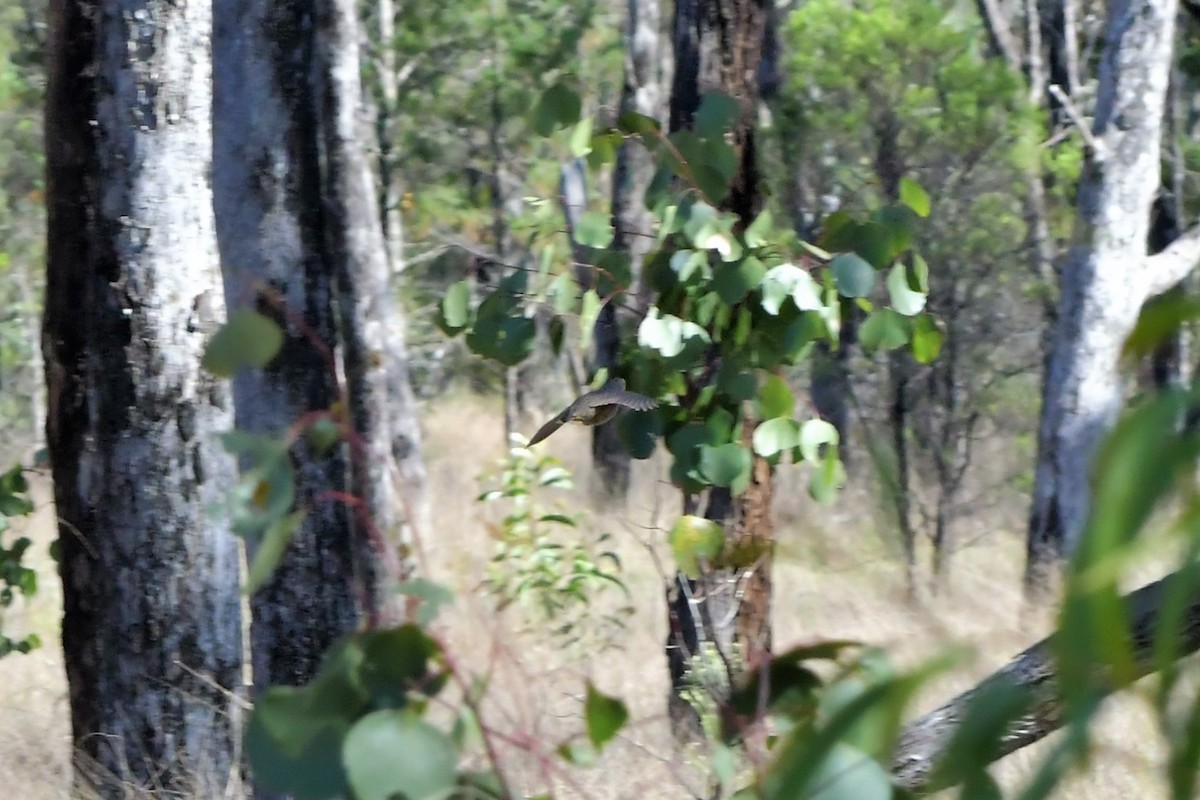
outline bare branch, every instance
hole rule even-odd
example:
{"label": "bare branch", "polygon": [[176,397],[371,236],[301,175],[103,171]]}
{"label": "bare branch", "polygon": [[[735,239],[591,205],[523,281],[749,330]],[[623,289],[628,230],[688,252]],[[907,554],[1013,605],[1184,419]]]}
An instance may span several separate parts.
{"label": "bare branch", "polygon": [[1013,34],[997,0],[975,0],[989,41],[989,47],[995,54],[1003,57],[1014,73],[1020,73],[1022,69],[1022,58],[1019,45]]}
{"label": "bare branch", "polygon": [[1099,159],[1106,155],[1104,145],[1094,135],[1086,120],[1060,86],[1052,84],[1048,87],[1048,91],[1058,102],[1079,131],[1086,144]]}
{"label": "bare branch", "polygon": [[1149,278],[1147,297],[1155,296],[1173,287],[1189,275],[1200,261],[1200,224],[1185,232],[1161,252],[1146,259],[1146,272]]}
{"label": "bare branch", "polygon": [[[1010,723],[996,754],[996,760],[1041,739],[1064,725],[1064,707],[1057,677],[1051,636],[1034,645],[975,687],[909,724],[902,733],[892,758],[892,774],[898,786],[916,793],[925,793],[941,788],[931,783],[935,768],[974,699],[998,683],[1007,683],[1030,691],[1031,703],[1029,712]],[[1141,678],[1155,671],[1154,644],[1163,605],[1173,588],[1171,584],[1177,573],[1138,589],[1124,598],[1129,617],[1134,648],[1134,678]],[[1200,596],[1192,592],[1175,643],[1176,659],[1200,650]]]}

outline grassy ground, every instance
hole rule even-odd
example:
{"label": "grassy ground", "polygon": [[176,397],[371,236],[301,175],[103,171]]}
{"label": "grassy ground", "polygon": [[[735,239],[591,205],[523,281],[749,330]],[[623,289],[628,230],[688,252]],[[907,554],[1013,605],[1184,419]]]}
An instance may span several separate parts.
{"label": "grassy ground", "polygon": [[[621,647],[563,649],[548,637],[520,633],[522,617],[515,608],[498,613],[478,589],[492,548],[484,511],[469,501],[477,492],[475,477],[503,453],[498,411],[479,399],[463,398],[441,404],[425,419],[426,445],[436,528],[422,538],[427,571],[458,590],[455,606],[443,613],[444,635],[459,663],[494,675],[484,720],[505,735],[497,741],[514,790],[533,793],[552,789],[561,797],[616,798],[679,798],[703,791],[688,756],[674,747],[663,710],[668,685],[661,650],[665,635],[662,593],[663,534],[678,506],[677,495],[663,482],[664,464],[638,463],[633,497],[621,513],[592,513],[587,524],[615,535],[638,610],[621,637]],[[780,543],[775,575],[776,645],[823,638],[852,638],[887,647],[899,663],[914,663],[955,642],[975,648],[976,659],[929,689],[914,712],[933,707],[973,683],[1046,633],[1051,620],[1022,617],[1019,587],[1022,545],[1018,531],[1004,529],[1001,514],[985,514],[966,525],[948,586],[938,594],[908,599],[902,570],[867,497],[851,492],[833,509],[817,508],[807,500],[800,475],[784,473],[779,482],[775,509]],[[66,688],[57,638],[60,593],[48,558],[41,560],[42,589],[35,601],[10,613],[4,625],[40,632],[47,646],[28,656],[0,659],[0,796],[31,799],[67,796],[69,737]],[[1099,731],[1101,744],[1091,765],[1056,796],[1094,800],[1165,797],[1160,775],[1163,748],[1142,700],[1134,695],[1111,702]],[[564,772],[552,754],[557,742],[582,728],[578,710],[585,680],[629,703],[634,722],[596,768]],[[565,498],[577,509],[587,505],[589,475],[587,431],[569,427],[541,446],[561,458],[578,475],[578,488]],[[996,769],[1003,785],[1019,786],[1051,741],[1013,755]],[[40,510],[28,529],[42,543],[48,542],[53,527],[44,485],[39,487]],[[1152,566],[1139,578],[1155,578]]]}

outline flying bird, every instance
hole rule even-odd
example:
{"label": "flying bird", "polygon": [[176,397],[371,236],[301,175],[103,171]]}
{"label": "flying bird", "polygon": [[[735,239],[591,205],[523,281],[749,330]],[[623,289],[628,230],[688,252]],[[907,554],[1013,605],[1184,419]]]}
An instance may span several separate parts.
{"label": "flying bird", "polygon": [[529,442],[529,447],[537,444],[552,434],[567,422],[577,422],[585,425],[594,426],[603,424],[615,417],[622,407],[639,411],[647,411],[657,406],[656,401],[649,397],[638,393],[626,390],[624,379],[617,378],[610,381],[600,389],[583,394],[558,415],[543,425]]}

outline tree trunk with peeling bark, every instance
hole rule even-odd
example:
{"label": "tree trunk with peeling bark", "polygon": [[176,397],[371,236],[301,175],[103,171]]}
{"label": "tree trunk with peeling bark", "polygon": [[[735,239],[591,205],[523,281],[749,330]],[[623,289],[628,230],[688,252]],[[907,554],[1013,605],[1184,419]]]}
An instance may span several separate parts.
{"label": "tree trunk with peeling bark", "polygon": [[361,530],[356,547],[372,623],[394,621],[404,617],[395,585],[411,573],[417,532],[428,532],[424,468],[413,392],[409,380],[402,311],[390,287],[388,262],[365,143],[357,10],[354,0],[324,0],[316,5],[315,54],[319,92],[318,114],[324,158],[323,205],[328,251],[335,268],[344,372],[350,400],[348,411],[357,437],[351,449],[352,488],[361,501],[356,517]]}
{"label": "tree trunk with peeling bark", "polygon": [[211,160],[211,5],[203,0],[180,4],[163,0],[54,0],[50,5],[49,76],[46,99],[48,274],[43,339],[48,391],[47,435],[58,512],[64,601],[62,639],[67,672],[78,789],[114,799],[144,790],[203,797],[222,797],[236,777],[242,654],[238,550],[222,509],[232,488],[235,466],[218,439],[233,423],[228,386],[200,369],[201,351],[224,315],[209,179]]}
{"label": "tree trunk with peeling bark", "polygon": [[[320,146],[312,72],[294,65],[313,63],[313,38],[296,34],[312,25],[312,10],[304,3],[214,0],[214,196],[218,237],[229,308],[251,308],[274,318],[285,332],[285,342],[277,358],[263,370],[246,370],[234,377],[235,422],[240,430],[280,436],[309,412],[329,410],[340,397],[335,356],[334,273],[327,255],[321,210]],[[314,454],[302,437],[291,449],[297,475],[297,505],[308,512],[267,584],[251,598],[251,652],[256,695],[270,685],[302,685],[314,676],[325,652],[337,638],[353,629],[357,620],[350,511],[336,495],[347,491],[345,453]]]}
{"label": "tree trunk with peeling bark", "polygon": [[1105,47],[1101,63],[1094,125],[1089,137],[1090,148],[1078,192],[1075,242],[1066,257],[1062,272],[1058,319],[1044,390],[1033,504],[1028,532],[1027,588],[1035,591],[1050,580],[1057,562],[1075,548],[1086,522],[1090,505],[1089,474],[1097,446],[1113,425],[1124,401],[1125,383],[1117,369],[1121,348],[1147,299],[1175,285],[1189,273],[1200,256],[1200,228],[1192,229],[1156,256],[1147,255],[1150,210],[1160,183],[1160,143],[1173,46],[1177,2],[1173,0],[1123,0],[1110,4]]}
{"label": "tree trunk with peeling bark", "polygon": [[[717,647],[728,665],[736,667],[733,645],[741,649],[737,659],[744,668],[759,663],[771,649],[770,611],[773,535],[770,514],[773,480],[768,462],[754,454],[750,484],[744,493],[734,498],[727,488],[712,487],[702,496],[686,496],[684,513],[699,513],[724,525],[727,546],[761,554],[752,566],[716,570],[693,582],[679,572],[668,591],[668,636],[666,648],[673,690],[669,703],[673,719],[691,728],[695,723],[679,700],[687,665],[705,642]],[[723,208],[738,215],[742,228],[752,222],[762,207],[763,193],[757,167],[756,126],[760,100],[759,69],[768,13],[764,0],[679,0],[674,19],[675,68],[670,105],[670,130],[688,129],[704,92],[720,91],[740,101],[741,113],[728,139],[734,148],[737,164]],[[747,419],[741,438],[749,449],[755,423]]]}

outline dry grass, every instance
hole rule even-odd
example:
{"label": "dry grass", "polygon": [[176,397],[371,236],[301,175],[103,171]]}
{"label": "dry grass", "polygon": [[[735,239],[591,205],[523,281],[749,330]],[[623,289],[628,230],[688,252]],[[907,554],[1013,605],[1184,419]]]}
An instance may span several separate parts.
{"label": "dry grass", "polygon": [[[550,641],[515,633],[521,622],[512,610],[497,614],[478,589],[491,548],[480,507],[470,501],[477,492],[476,476],[504,452],[497,407],[476,397],[459,397],[439,404],[425,418],[426,448],[437,530],[423,536],[423,556],[429,573],[458,590],[456,604],[442,614],[444,636],[460,665],[471,672],[493,672],[484,721],[503,735],[498,744],[514,791],[554,791],[560,797],[615,798],[677,798],[701,791],[696,774],[672,742],[663,710],[668,685],[661,649],[665,636],[661,572],[663,528],[679,506],[675,493],[662,480],[664,463],[638,463],[633,496],[624,512],[591,514],[589,524],[617,535],[627,583],[639,605],[620,647],[594,652],[564,651]],[[824,638],[852,638],[886,646],[900,663],[914,663],[953,643],[968,644],[978,652],[975,661],[931,687],[919,704],[927,709],[964,689],[1045,634],[1051,621],[1022,619],[1019,586],[1022,546],[1018,531],[992,530],[995,520],[975,519],[963,539],[972,543],[955,554],[950,585],[939,594],[910,601],[890,541],[871,532],[879,529],[868,497],[852,492],[834,510],[812,506],[797,475],[784,471],[775,502],[781,550],[774,577],[777,644]],[[47,646],[31,655],[0,659],[0,795],[19,798],[66,797],[69,736],[63,669],[56,639],[59,593],[50,562],[43,561],[42,594],[5,622],[42,633]],[[1099,731],[1101,746],[1089,771],[1073,779],[1056,797],[1097,799],[1165,797],[1160,775],[1164,748],[1141,699],[1127,696],[1110,703]],[[563,771],[552,754],[556,744],[580,728],[579,703],[585,678],[628,702],[634,722],[594,769]],[[586,506],[589,475],[587,431],[569,427],[542,446],[563,459],[579,478],[573,503]],[[1005,786],[1019,786],[1050,742],[1011,756],[996,769]],[[46,542],[53,526],[45,508],[30,525],[35,537]]]}

